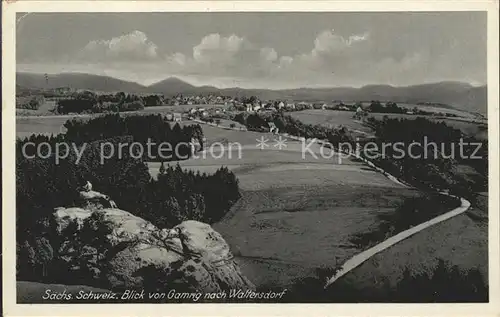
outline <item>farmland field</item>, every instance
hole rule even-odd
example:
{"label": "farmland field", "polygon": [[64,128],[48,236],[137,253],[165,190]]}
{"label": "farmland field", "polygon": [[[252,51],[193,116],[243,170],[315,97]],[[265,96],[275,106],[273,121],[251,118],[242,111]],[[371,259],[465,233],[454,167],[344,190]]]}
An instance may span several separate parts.
{"label": "farmland field", "polygon": [[[74,118],[79,118],[84,119],[99,116],[105,114],[90,114],[68,115],[49,115],[45,112],[40,112],[42,108],[38,110],[33,110],[17,109],[16,122],[16,133],[17,137],[25,137],[31,135],[32,133],[45,134],[56,134],[65,132],[63,125],[67,120]],[[179,106],[168,106],[148,107],[140,111],[122,112],[120,114],[125,116],[130,115],[140,115],[163,114],[186,111],[196,106],[181,105]],[[199,107],[207,108],[214,107],[220,107],[216,105],[200,105]],[[184,121],[180,124],[188,124],[193,122],[188,121]],[[53,103],[53,101],[49,101],[45,104]]]}
{"label": "farmland field", "polygon": [[[399,103],[398,101],[397,105],[404,108],[408,110],[412,110],[416,107],[420,110],[435,113],[442,113],[446,114],[447,113],[456,115],[461,117],[466,118],[472,119],[477,117],[476,114],[460,110],[449,106],[427,105],[423,104],[407,103]],[[372,102],[362,102],[363,106],[367,107]]]}
{"label": "farmland field", "polygon": [[209,104],[189,105],[185,104],[185,105],[164,106],[148,107],[144,109],[140,112],[155,113],[180,112],[184,112],[188,111],[193,108],[202,108],[206,109],[215,108],[221,108],[226,107],[222,104]]}
{"label": "farmland field", "polygon": [[440,223],[421,232],[376,255],[340,279],[337,283],[353,286],[360,292],[371,294],[381,293],[385,292],[387,284],[393,287],[403,278],[403,271],[407,268],[412,272],[419,273],[424,272],[431,273],[437,265],[439,259],[443,259],[456,266],[463,272],[473,269],[477,269],[481,272],[484,283],[488,286],[488,232],[487,221],[478,221],[473,219],[468,210],[466,213]]}
{"label": "farmland field", "polygon": [[351,130],[371,134],[372,132],[370,128],[365,126],[359,121],[353,119],[354,112],[346,111],[320,110],[310,110],[306,110],[289,113],[292,117],[306,124],[320,125],[333,128],[343,126]]}
{"label": "farmland field", "polygon": [[[352,118],[353,112],[344,111],[322,110],[307,110],[290,113],[292,117],[308,124],[318,124],[324,126],[331,126],[333,127],[344,126],[353,131],[361,131],[370,134],[374,132],[371,129],[360,122]],[[486,122],[482,123],[462,121],[460,119],[448,118],[437,118],[430,116],[411,115],[407,114],[375,113],[369,113],[369,117],[372,117],[378,120],[382,120],[384,116],[391,118],[395,118],[414,119],[418,117],[425,117],[433,121],[440,122],[444,122],[448,125],[457,129],[459,129],[464,133],[482,139],[487,139],[487,126]]]}
{"label": "farmland field", "polygon": [[437,118],[430,116],[411,115],[405,114],[390,114],[374,113],[369,115],[369,116],[381,121],[386,114],[388,118],[395,118],[414,119],[418,117],[425,117],[430,120],[437,122],[443,122],[447,125],[460,130],[464,133],[468,135],[474,136],[480,139],[484,140],[488,138],[487,127],[487,122],[482,120],[478,122],[471,122],[463,121],[459,119],[451,118]]}
{"label": "farmland field", "polygon": [[17,137],[26,137],[34,133],[39,134],[53,134],[64,133],[66,129],[62,125],[71,117],[63,116],[39,117],[26,117],[18,116],[16,119],[16,133]]}
{"label": "farmland field", "polygon": [[[288,286],[300,277],[315,276],[318,267],[334,267],[363,250],[349,241],[355,234],[372,230],[378,226],[377,214],[392,212],[404,198],[419,195],[416,190],[402,187],[355,160],[333,154],[327,150],[323,151],[325,158],[321,158],[319,145],[310,148],[319,158],[307,153],[303,158],[300,141],[286,140],[286,148],[279,150],[274,147],[274,134],[228,130],[203,124],[203,129],[208,145],[218,142],[225,146],[223,155],[218,159],[208,156],[178,162],[183,168],[212,173],[221,166],[226,166],[234,171],[239,180],[242,197],[221,222],[212,225],[229,243],[244,274],[258,285]],[[405,253],[411,252],[412,259],[427,267],[432,264],[435,255],[461,257],[454,250],[466,252],[478,252],[479,262],[484,254],[485,245],[474,241],[485,232],[476,229],[465,215],[448,225],[440,225],[450,241],[457,227],[464,235],[451,247],[438,239],[439,235],[422,233],[384,252],[388,254],[399,248]],[[58,117],[17,118],[17,136],[39,133],[59,133],[63,124],[70,117]],[[407,259],[397,261],[397,265],[391,262],[404,256],[387,258],[378,257],[345,277],[360,279],[361,283],[372,283],[364,272],[374,271],[372,265],[385,265],[379,276],[391,276],[393,270],[399,270],[410,265]],[[362,128],[350,118],[352,113],[325,110],[335,122],[353,121],[352,128]],[[299,116],[303,113],[310,119],[325,119],[322,110],[293,113]],[[268,140],[268,147],[262,150],[255,147],[260,136]],[[151,175],[155,176],[159,169],[159,163],[148,163]],[[476,243],[481,245],[480,251],[464,250],[470,245]],[[231,157],[227,148],[234,142],[241,144],[241,158],[237,146],[232,145]],[[220,146],[213,146],[214,153],[222,151]],[[463,267],[473,266],[475,262],[467,261]],[[180,124],[193,124],[190,120]],[[419,264],[412,264],[419,271]]]}
{"label": "farmland field", "polygon": [[[258,285],[288,286],[297,278],[314,275],[318,267],[334,267],[361,250],[349,241],[354,234],[377,227],[377,214],[392,211],[403,198],[418,195],[415,190],[401,187],[380,174],[353,160],[343,157],[340,165],[336,154],[331,158],[316,158],[309,152],[302,158],[301,143],[287,139],[287,148],[282,150],[275,149],[272,145],[264,150],[256,149],[254,139],[262,136],[269,137],[271,141],[273,136],[256,133],[232,131],[219,129],[217,136],[232,142],[246,143],[241,152],[241,160],[237,154],[238,150],[233,149],[231,159],[226,151],[220,160],[209,156],[178,162],[183,168],[205,172],[213,172],[222,165],[234,171],[239,180],[243,197],[236,204],[225,218],[213,226],[223,236],[230,245],[245,275]],[[149,163],[151,175],[158,173],[159,163]],[[314,153],[319,153],[320,148],[311,147]],[[325,157],[333,153],[324,150]],[[212,135],[209,129],[205,134]]]}

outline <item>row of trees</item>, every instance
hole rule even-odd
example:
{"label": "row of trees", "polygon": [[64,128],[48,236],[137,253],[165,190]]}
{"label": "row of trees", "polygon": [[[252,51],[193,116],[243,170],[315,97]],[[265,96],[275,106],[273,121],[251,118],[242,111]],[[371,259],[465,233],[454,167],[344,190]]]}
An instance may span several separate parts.
{"label": "row of trees", "polygon": [[[226,168],[222,168],[212,175],[196,173],[182,170],[179,166],[173,167],[163,165],[157,180],[152,178],[144,161],[135,151],[124,151],[120,157],[116,153],[101,163],[101,144],[110,143],[116,148],[123,144],[131,143],[145,136],[115,136],[124,126],[130,128],[129,132],[139,131],[131,126],[136,124],[148,133],[161,128],[150,123],[157,119],[128,119],[125,124],[116,118],[99,119],[103,121],[78,123],[78,128],[73,127],[68,135],[58,135],[54,136],[36,135],[17,141],[16,148],[16,216],[18,279],[65,283],[56,279],[73,275],[68,271],[71,266],[78,267],[77,263],[69,264],[61,260],[60,251],[62,240],[75,239],[75,233],[56,233],[55,224],[50,221],[55,207],[80,206],[78,188],[88,180],[92,183],[94,189],[110,196],[119,207],[147,220],[161,228],[174,226],[186,219],[198,220],[210,223],[220,220],[240,196],[238,182],[234,174]],[[59,154],[67,157],[56,164],[54,155],[57,144],[63,142],[71,143],[76,139],[87,144],[78,163],[75,149],[69,147]],[[48,143],[49,147],[42,147],[42,155],[32,158],[23,154],[23,146],[28,142],[34,142],[35,148],[42,143]],[[89,268],[82,278],[82,282],[91,274],[98,273],[93,268]],[[115,127],[108,120],[117,120]],[[50,268],[54,268],[54,274],[49,273]],[[197,133],[202,134],[201,127]],[[83,240],[82,245],[89,244]],[[108,130],[115,132],[107,134]]]}
{"label": "row of trees", "polygon": [[281,112],[279,113],[268,114],[252,113],[253,114],[242,113],[235,115],[236,116],[232,119],[246,126],[248,130],[262,132],[269,131],[269,123],[273,123],[278,128],[280,132],[307,138],[315,138],[325,140],[327,140],[334,145],[345,142],[354,142],[348,130],[344,127],[336,128],[330,128],[319,125],[314,125],[306,124],[294,118]]}
{"label": "row of trees", "polygon": [[[203,131],[200,125],[192,125],[180,126],[178,122],[172,126],[170,121],[165,117],[159,114],[155,115],[139,116],[121,116],[118,114],[110,114],[104,116],[88,119],[90,120],[72,119],[67,121],[64,126],[67,130],[65,138],[67,141],[74,142],[78,144],[85,142],[126,135],[132,136],[134,142],[140,143],[144,149],[143,154],[145,160],[152,161],[163,161],[185,159],[189,158],[192,154],[192,148],[186,145],[192,143],[199,144],[202,150],[204,139]],[[148,143],[150,144],[150,153],[147,153]],[[160,144],[169,144],[168,148]],[[170,150],[166,153],[164,149]],[[166,158],[171,155],[170,159]]]}
{"label": "row of trees", "polygon": [[20,97],[16,97],[16,108],[19,109],[38,110],[43,103],[45,102],[45,98],[43,96],[39,96],[35,95],[35,96]]}
{"label": "row of trees", "polygon": [[[376,140],[354,140],[346,128],[333,129],[317,125],[306,124],[282,113],[268,115],[256,114],[239,114],[235,116],[234,120],[246,125],[249,130],[260,131],[269,131],[268,123],[273,122],[279,131],[302,137],[326,140],[335,147],[342,143],[351,143],[353,150],[357,145],[361,150],[360,155],[363,155],[385,170],[417,186],[449,189],[456,194],[474,200],[474,192],[487,191],[488,155],[488,144],[486,140],[479,140],[472,136],[465,135],[459,130],[449,126],[445,123],[432,121],[422,117],[411,119],[398,118],[390,119],[386,117],[382,120],[368,118],[367,122],[375,132]],[[471,166],[477,171],[479,176],[474,179],[464,177],[456,167],[461,164]],[[369,149],[363,145],[368,141],[376,143],[380,155],[374,159],[372,153],[368,153]],[[461,142],[469,145],[463,145],[461,154],[460,146]],[[416,142],[421,146],[409,146]],[[425,146],[430,143],[435,145]],[[392,146],[399,143],[398,147]]]}
{"label": "row of trees", "polygon": [[[356,283],[356,279],[343,278],[338,280],[328,288],[324,289],[325,277],[330,277],[332,270],[324,269],[319,269],[316,276],[297,280],[285,293],[283,302],[292,303],[303,302],[314,303],[449,303],[488,302],[489,296],[487,279],[478,268],[472,268],[465,270],[443,259],[438,259],[438,263],[432,268],[417,271],[408,267],[404,269],[402,277],[397,279],[396,283],[391,284],[390,280],[395,277],[383,278],[375,285],[368,287],[366,283]],[[268,291],[268,288],[263,288],[258,291]],[[279,288],[273,290],[279,292]]]}
{"label": "row of trees", "polygon": [[143,95],[125,94],[123,91],[115,94],[96,94],[90,91],[76,92],[69,98],[58,100],[56,112],[60,114],[77,113],[94,113],[117,112],[137,111],[146,108],[144,107],[161,106],[167,104],[167,102],[163,96],[154,94],[150,95]]}
{"label": "row of trees", "polygon": [[399,107],[396,103],[392,102],[387,102],[384,107],[380,101],[371,101],[369,108],[367,109],[371,112],[376,113],[406,113],[406,109],[402,107]]}
{"label": "row of trees", "polygon": [[459,207],[461,203],[459,199],[444,195],[432,193],[426,193],[419,196],[406,198],[398,204],[394,212],[388,213],[379,213],[375,216],[378,218],[378,226],[367,232],[360,232],[351,237],[350,241],[360,249],[366,249],[418,224],[422,223],[431,219],[452,209]]}
{"label": "row of trees", "polygon": [[[449,126],[442,122],[435,122],[422,117],[414,119],[391,119],[377,120],[369,117],[368,122],[375,132],[379,149],[385,144],[402,144],[399,148],[404,150],[402,155],[393,147],[385,147],[385,156],[377,158],[375,162],[390,173],[404,179],[413,184],[445,189],[449,189],[453,192],[461,196],[473,199],[472,193],[487,190],[488,157],[488,145],[486,140],[479,140],[472,136],[465,135],[459,130]],[[479,178],[475,180],[466,179],[456,168],[460,164],[471,166],[478,172]],[[409,146],[413,143],[419,143],[419,146]]]}
{"label": "row of trees", "polygon": [[[459,130],[451,127],[442,122],[435,122],[422,117],[411,119],[400,118],[379,120],[370,117],[367,122],[375,130],[376,140],[360,140],[354,141],[346,128],[332,129],[317,125],[304,124],[298,120],[280,113],[269,115],[256,114],[239,114],[235,116],[234,120],[246,125],[249,130],[260,131],[269,130],[268,123],[273,122],[279,131],[302,137],[326,140],[335,147],[342,143],[351,143],[353,149],[357,147],[361,150],[359,154],[366,157],[385,170],[417,186],[428,188],[450,189],[454,194],[474,200],[474,192],[487,191],[488,151],[488,145],[486,140],[479,140],[472,136],[465,135]],[[479,176],[473,179],[467,178],[456,169],[459,164],[471,166],[477,171]],[[368,153],[369,148],[363,145],[369,141],[375,141],[380,155],[373,159],[373,153]],[[463,146],[463,153],[460,152],[460,142],[470,144]],[[409,146],[416,141],[421,146]],[[431,142],[437,146],[425,146]],[[474,158],[473,154],[481,159]],[[392,146],[399,143],[398,147]]]}

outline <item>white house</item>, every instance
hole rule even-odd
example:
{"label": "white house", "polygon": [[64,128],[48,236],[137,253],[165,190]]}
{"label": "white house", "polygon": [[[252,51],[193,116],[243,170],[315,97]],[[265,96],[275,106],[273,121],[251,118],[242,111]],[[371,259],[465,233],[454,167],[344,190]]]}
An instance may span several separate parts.
{"label": "white house", "polygon": [[279,130],[275,125],[274,122],[268,122],[268,125],[271,133],[273,133],[278,134]]}
{"label": "white house", "polygon": [[173,116],[173,120],[174,122],[178,122],[182,121],[182,114],[180,113],[174,113]]}
{"label": "white house", "polygon": [[278,105],[278,109],[283,109],[285,106],[286,105],[282,102],[281,101]]}
{"label": "white house", "polygon": [[196,138],[191,138],[191,142],[190,142],[192,149],[193,153],[194,153],[200,150],[201,149],[201,145],[198,139]]}

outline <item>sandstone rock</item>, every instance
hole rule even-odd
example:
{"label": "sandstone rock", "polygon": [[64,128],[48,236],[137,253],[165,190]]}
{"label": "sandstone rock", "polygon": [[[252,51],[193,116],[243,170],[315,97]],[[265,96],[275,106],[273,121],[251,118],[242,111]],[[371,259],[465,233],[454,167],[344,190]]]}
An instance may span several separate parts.
{"label": "sandstone rock", "polygon": [[83,191],[79,192],[79,196],[81,201],[81,206],[88,209],[93,208],[97,209],[101,208],[106,207],[116,208],[116,204],[111,200],[109,196],[106,195],[99,192],[90,190],[91,191]]}
{"label": "sandstone rock", "polygon": [[[145,278],[181,285],[187,289],[194,289],[200,291],[218,291],[231,288],[248,289],[255,289],[254,285],[242,275],[238,266],[233,259],[229,247],[220,234],[213,230],[210,225],[195,221],[186,221],[171,229],[160,229],[149,222],[120,209],[114,208],[107,208],[100,210],[92,210],[77,207],[73,208],[59,208],[53,213],[59,234],[72,221],[76,221],[81,224],[94,213],[100,212],[104,219],[110,226],[110,233],[105,236],[104,241],[112,246],[112,251],[106,253],[112,257],[106,260],[106,268],[100,271],[105,272],[104,281],[105,288],[119,289],[145,288]],[[70,255],[76,249],[72,247],[73,241],[65,241],[64,249],[60,250],[62,257],[81,256],[77,254]],[[144,271],[155,267],[146,275]],[[100,262],[93,260],[92,265]],[[99,285],[103,283],[101,278]]]}
{"label": "sandstone rock", "polygon": [[54,219],[56,224],[56,229],[59,234],[65,229],[66,229],[71,222],[76,221],[79,226],[83,225],[83,221],[91,215],[91,212],[82,208],[78,207],[66,208],[60,207],[55,209],[54,215]]}

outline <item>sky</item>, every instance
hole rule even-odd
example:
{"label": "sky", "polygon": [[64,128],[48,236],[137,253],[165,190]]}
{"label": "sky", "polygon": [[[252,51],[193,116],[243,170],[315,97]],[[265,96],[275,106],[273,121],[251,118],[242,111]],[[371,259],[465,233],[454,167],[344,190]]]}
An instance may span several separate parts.
{"label": "sky", "polygon": [[235,12],[219,13],[42,13],[18,14],[16,41],[17,71],[44,73],[79,72],[110,76],[147,85],[174,76],[196,85],[211,85],[219,87],[270,88],[327,87],[350,86],[356,87],[375,84],[402,86],[442,81],[462,81],[477,85],[486,84],[486,12],[383,12],[361,13],[355,12],[279,13]]}

